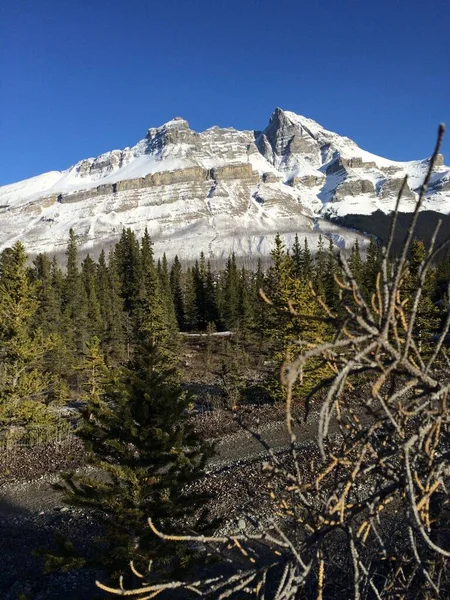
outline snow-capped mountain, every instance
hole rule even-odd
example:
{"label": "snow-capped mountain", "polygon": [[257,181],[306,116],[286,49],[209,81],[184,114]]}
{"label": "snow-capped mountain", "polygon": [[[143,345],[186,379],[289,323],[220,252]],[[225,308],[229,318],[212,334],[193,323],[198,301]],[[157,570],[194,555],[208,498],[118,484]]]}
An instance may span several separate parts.
{"label": "snow-capped mountain", "polygon": [[[265,131],[259,132],[212,127],[201,133],[193,132],[185,120],[176,118],[158,128],[149,129],[146,136],[133,147],[108,152],[97,157],[82,160],[65,171],[54,171],[0,188],[0,250],[20,238],[30,253],[58,251],[66,246],[69,228],[75,228],[83,248],[92,248],[117,239],[124,227],[130,227],[140,236],[147,227],[155,242],[155,252],[194,258],[202,250],[210,257],[226,256],[232,249],[238,254],[268,254],[277,230],[290,245],[295,234],[308,238],[311,247],[315,246],[320,233],[332,238],[341,246],[351,245],[359,235],[334,224],[324,217],[341,217],[350,214],[367,215],[379,210],[386,213],[392,210],[403,177],[408,174],[408,187],[402,206],[404,213],[411,210],[428,166],[428,159],[408,162],[394,162],[362,150],[350,139],[326,130],[313,120],[276,108]],[[430,186],[423,209],[449,214],[450,210],[450,171],[441,158]]]}

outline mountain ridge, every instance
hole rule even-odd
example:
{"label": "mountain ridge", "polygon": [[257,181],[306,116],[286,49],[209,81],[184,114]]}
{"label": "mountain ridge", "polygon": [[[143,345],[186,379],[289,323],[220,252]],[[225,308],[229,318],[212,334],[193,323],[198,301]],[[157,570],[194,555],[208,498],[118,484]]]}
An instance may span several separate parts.
{"label": "mountain ridge", "polygon": [[[320,233],[332,238],[341,247],[348,246],[356,235],[328,222],[328,218],[341,218],[349,214],[369,215],[379,211],[390,213],[403,178],[408,175],[409,181],[402,207],[403,212],[412,211],[430,159],[404,162],[392,161],[363,150],[352,140],[327,130],[311,119],[277,108],[272,114],[266,128],[262,131],[240,130],[214,126],[200,133],[192,130],[186,120],[177,117],[159,127],[148,129],[147,134],[133,146],[81,160],[64,171],[53,171],[0,188],[0,249],[20,238],[33,252],[50,251],[62,247],[70,227],[79,230],[81,244],[87,248],[115,239],[123,227],[130,226],[139,235],[147,225],[159,250],[185,255],[202,250],[215,258],[233,250],[240,254],[267,254],[272,246],[268,238],[279,230],[289,245],[295,232],[305,236],[314,248]],[[450,172],[441,155],[424,203],[424,209],[445,214],[450,213]]]}

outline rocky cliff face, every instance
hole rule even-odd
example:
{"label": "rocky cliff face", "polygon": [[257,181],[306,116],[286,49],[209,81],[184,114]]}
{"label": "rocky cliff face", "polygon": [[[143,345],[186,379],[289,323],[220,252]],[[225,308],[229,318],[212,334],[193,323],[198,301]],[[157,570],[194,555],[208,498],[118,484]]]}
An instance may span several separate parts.
{"label": "rocky cliff face", "polygon": [[[314,247],[320,233],[332,236],[341,247],[353,243],[356,234],[332,224],[323,217],[392,211],[403,176],[410,177],[402,209],[407,212],[412,209],[428,165],[428,160],[399,163],[376,156],[361,149],[351,140],[329,131],[310,119],[276,108],[265,130],[258,132],[213,127],[201,133],[193,131],[185,120],[176,118],[160,127],[149,129],[146,136],[133,147],[109,152],[79,162],[64,172],[53,172],[0,188],[0,249],[21,238],[31,252],[52,251],[64,248],[70,227],[76,230],[84,247],[88,248],[116,240],[123,227],[132,227],[139,236],[147,227],[154,239],[156,252],[194,257],[202,250],[212,257],[224,256],[233,250],[240,254],[268,254],[274,234],[281,231],[289,245],[296,232]],[[445,213],[450,212],[450,171],[441,157],[425,203],[424,209]]]}

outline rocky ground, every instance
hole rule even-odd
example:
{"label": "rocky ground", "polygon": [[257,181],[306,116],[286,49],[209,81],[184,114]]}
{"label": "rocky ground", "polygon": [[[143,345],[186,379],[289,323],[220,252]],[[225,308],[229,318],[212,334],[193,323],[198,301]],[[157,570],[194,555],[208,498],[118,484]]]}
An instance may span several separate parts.
{"label": "rocky ground", "polygon": [[[93,582],[100,574],[93,572],[54,574],[42,574],[42,559],[31,554],[32,550],[52,546],[56,531],[72,541],[80,548],[89,544],[89,540],[98,533],[93,515],[86,511],[64,506],[60,493],[53,488],[61,470],[75,468],[83,463],[83,452],[77,440],[69,440],[62,444],[23,453],[10,462],[7,470],[3,468],[0,492],[0,550],[3,560],[0,582],[0,598],[7,600],[22,598],[37,600],[55,600],[63,597],[67,600],[93,599],[98,593]],[[269,505],[266,488],[263,482],[262,466],[268,453],[246,428],[259,431],[267,442],[278,452],[283,452],[288,442],[282,409],[268,407],[243,409],[238,415],[228,411],[219,411],[195,418],[198,429],[206,436],[216,440],[216,454],[209,464],[205,478],[196,485],[211,495],[210,508],[211,518],[227,516],[222,527],[230,531],[242,525],[241,515],[245,507],[257,505],[262,516]],[[307,424],[297,424],[297,436],[306,449],[316,430],[315,419],[310,417]]]}

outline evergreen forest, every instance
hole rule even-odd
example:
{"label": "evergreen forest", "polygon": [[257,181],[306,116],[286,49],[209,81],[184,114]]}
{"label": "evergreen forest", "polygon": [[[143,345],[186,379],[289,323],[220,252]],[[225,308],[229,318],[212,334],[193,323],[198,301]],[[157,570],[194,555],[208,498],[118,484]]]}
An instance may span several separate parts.
{"label": "evergreen forest", "polygon": [[[321,239],[314,253],[298,236],[288,249],[277,234],[268,264],[249,265],[232,254],[220,265],[210,262],[202,252],[196,261],[185,264],[177,256],[170,264],[165,255],[156,259],[148,232],[139,240],[130,229],[124,229],[113,249],[94,260],[89,254],[80,260],[76,231],[70,232],[63,266],[53,257],[41,254],[30,259],[20,241],[0,254],[0,437],[4,450],[24,443],[30,445],[59,439],[61,431],[80,440],[84,449],[82,463],[92,469],[66,472],[58,485],[67,504],[94,512],[101,533],[84,554],[69,540],[57,535],[53,547],[39,550],[49,571],[100,567],[107,582],[120,575],[132,587],[141,573],[153,564],[158,577],[171,577],[194,566],[198,550],[158,538],[154,531],[176,532],[188,525],[197,532],[212,533],[218,523],[207,515],[208,496],[198,485],[209,459],[214,455],[213,435],[200,432],[193,417],[206,408],[221,415],[219,408],[239,419],[240,412],[251,406],[281,407],[288,396],[288,404],[307,409],[311,397],[334,378],[337,369],[326,353],[314,354],[314,347],[334,347],[336,324],[345,332],[347,319],[382,304],[380,273],[388,267],[381,247],[373,237],[364,249],[356,241],[343,264],[331,239]],[[414,339],[421,357],[433,357],[435,342],[446,327],[450,265],[450,250],[441,252],[423,274],[428,250],[422,241],[412,240],[398,284],[402,299],[400,321],[412,318]],[[311,356],[294,385],[279,366],[295,361],[300,339]],[[202,381],[211,384],[214,394],[205,391]],[[362,370],[355,382],[365,384]],[[408,302],[420,288],[416,303]]]}

